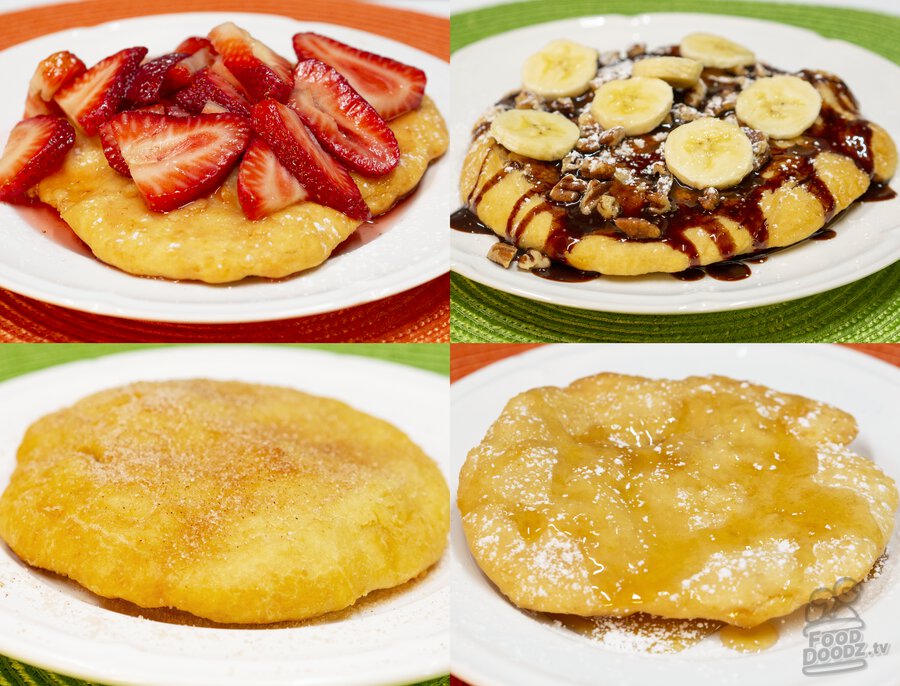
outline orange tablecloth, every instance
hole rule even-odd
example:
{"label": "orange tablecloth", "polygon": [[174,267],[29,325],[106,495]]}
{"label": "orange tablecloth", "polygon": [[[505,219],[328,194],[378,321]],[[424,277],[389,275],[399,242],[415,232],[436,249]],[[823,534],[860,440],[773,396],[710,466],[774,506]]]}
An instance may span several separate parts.
{"label": "orange tablecloth", "polygon": [[[449,340],[449,277],[445,275],[414,289],[380,301],[326,314],[267,323],[223,325],[188,325],[128,320],[88,314],[44,303],[0,289],[0,342],[71,342],[198,342],[211,341],[258,342],[269,341],[314,342],[445,342]],[[449,20],[408,11],[342,0],[101,0],[80,2],[54,5],[0,15],[0,49],[55,31],[136,16],[199,11],[268,13],[282,15],[301,20],[327,22],[359,29],[399,41],[449,61]]]}

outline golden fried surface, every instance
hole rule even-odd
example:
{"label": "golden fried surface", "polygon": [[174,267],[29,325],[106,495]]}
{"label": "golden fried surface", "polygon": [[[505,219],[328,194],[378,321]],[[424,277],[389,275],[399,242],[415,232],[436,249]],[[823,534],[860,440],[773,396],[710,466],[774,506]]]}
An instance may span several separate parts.
{"label": "golden fried surface", "polygon": [[[133,274],[220,283],[236,281],[249,276],[279,278],[320,265],[342,241],[352,234],[360,223],[333,209],[310,202],[300,202],[255,222],[245,218],[236,195],[236,170],[216,193],[164,214],[148,210],[132,181],[110,169],[97,140],[80,136],[60,171],[44,179],[37,188],[40,199],[58,210],[61,216],[101,260]],[[402,155],[397,169],[376,180],[353,175],[373,215],[383,214],[416,188],[431,161],[444,153],[449,143],[445,124],[433,101],[426,97],[420,108],[388,122],[398,140]]]}
{"label": "golden fried surface", "polygon": [[30,564],[68,576],[101,596],[125,599],[144,607],[171,607],[222,623],[264,623],[306,618],[347,607],[372,590],[396,586],[424,572],[441,557],[448,531],[449,491],[436,465],[397,428],[337,401],[282,388],[231,382],[191,380],[135,384],[98,393],[32,424],[19,448],[17,467],[0,501],[0,534],[17,555]]}
{"label": "golden fried surface", "polygon": [[708,618],[748,627],[803,606],[816,588],[831,588],[840,577],[863,580],[886,546],[898,504],[897,486],[869,460],[846,449],[858,431],[851,415],[818,402],[723,377],[691,377],[677,382],[603,373],[579,380],[565,388],[547,387],[527,391],[510,400],[479,446],[470,452],[460,475],[458,502],[468,543],[480,568],[517,606],[533,610],[589,616],[625,616],[639,611],[670,618]]}

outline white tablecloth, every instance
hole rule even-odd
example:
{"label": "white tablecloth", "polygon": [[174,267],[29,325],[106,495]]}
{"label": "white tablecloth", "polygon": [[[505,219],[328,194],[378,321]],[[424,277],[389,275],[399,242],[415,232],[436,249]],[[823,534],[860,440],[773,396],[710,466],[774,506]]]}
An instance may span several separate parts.
{"label": "white tablecloth", "polygon": [[[826,5],[856,9],[880,11],[886,13],[900,14],[900,0],[788,0],[793,3],[804,4]],[[511,2],[516,0],[452,0],[451,6],[454,13],[507,2]],[[711,10],[714,11],[713,6],[718,3],[723,4],[728,4],[727,0],[710,0]],[[597,2],[598,6],[602,7],[602,2]],[[554,0],[545,0],[551,2]]]}

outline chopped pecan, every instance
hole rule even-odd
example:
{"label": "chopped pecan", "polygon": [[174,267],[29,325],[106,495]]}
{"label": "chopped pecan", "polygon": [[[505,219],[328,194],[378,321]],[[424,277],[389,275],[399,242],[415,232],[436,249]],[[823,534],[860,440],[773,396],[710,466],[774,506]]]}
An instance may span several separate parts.
{"label": "chopped pecan", "polygon": [[737,91],[729,91],[723,94],[718,94],[711,98],[704,109],[705,114],[713,116],[720,116],[726,112],[730,112],[734,110],[736,105],[737,95]]}
{"label": "chopped pecan", "polygon": [[582,214],[587,215],[591,214],[595,209],[601,198],[608,186],[608,184],[595,180],[591,180],[585,190],[579,203],[579,208]]}
{"label": "chopped pecan", "polygon": [[689,90],[685,92],[683,101],[685,105],[696,108],[700,107],[706,98],[708,90],[705,82],[701,79]]}
{"label": "chopped pecan", "polygon": [[704,116],[700,111],[683,103],[678,103],[673,108],[672,113],[674,121],[678,125],[699,119]]}
{"label": "chopped pecan", "polygon": [[742,129],[747,135],[751,142],[752,149],[754,156],[754,169],[758,170],[770,159],[770,146],[768,137],[764,132],[747,127],[742,127]]}
{"label": "chopped pecan", "polygon": [[671,210],[672,206],[669,195],[673,185],[673,177],[668,174],[662,174],[658,179],[653,190],[647,194],[648,208],[651,213],[658,214],[665,214]]}
{"label": "chopped pecan", "polygon": [[647,51],[646,44],[642,43],[636,43],[630,46],[626,52],[626,57],[633,59],[639,56],[645,55]]}
{"label": "chopped pecan", "polygon": [[718,206],[720,202],[720,196],[718,190],[713,187],[707,187],[700,195],[698,201],[699,203],[705,210],[710,211],[715,210]]}
{"label": "chopped pecan", "polygon": [[517,267],[522,270],[546,269],[550,267],[551,261],[542,253],[533,249],[529,249],[517,259]]}
{"label": "chopped pecan", "polygon": [[517,255],[517,251],[516,247],[502,241],[498,241],[492,245],[487,254],[488,259],[500,265],[504,268],[508,268]]}
{"label": "chopped pecan", "polygon": [[623,58],[620,52],[616,50],[610,51],[604,51],[599,54],[599,62],[600,66],[607,66],[614,63],[618,62]]}
{"label": "chopped pecan", "polygon": [[587,183],[571,174],[565,174],[549,193],[550,199],[557,202],[567,203],[576,201],[587,186]]}
{"label": "chopped pecan", "polygon": [[768,77],[772,75],[771,70],[767,68],[764,64],[758,62],[754,65],[753,70],[753,76],[757,78]]}
{"label": "chopped pecan", "polygon": [[649,168],[650,173],[661,175],[668,174],[668,169],[665,164],[662,160],[656,160]]}
{"label": "chopped pecan", "polygon": [[579,169],[585,157],[580,153],[576,151],[572,151],[563,158],[561,162],[561,172],[565,174]]}
{"label": "chopped pecan", "polygon": [[614,147],[619,145],[625,137],[625,132],[624,127],[618,126],[602,131],[599,135],[599,144],[610,147]]}
{"label": "chopped pecan", "polygon": [[621,208],[617,200],[612,196],[604,193],[600,198],[596,208],[597,212],[605,219],[613,219],[619,215],[621,211]]}
{"label": "chopped pecan", "polygon": [[565,115],[572,115],[575,111],[575,106],[571,97],[562,97],[552,101],[547,105],[547,109],[551,111],[558,112]]}
{"label": "chopped pecan", "polygon": [[601,146],[598,132],[590,132],[588,133],[582,133],[575,145],[575,150],[582,153],[593,153],[598,151]]}
{"label": "chopped pecan", "polygon": [[613,221],[617,227],[630,238],[638,239],[657,238],[661,236],[661,231],[659,227],[652,223],[644,219],[638,218],[618,218]]}
{"label": "chopped pecan", "polygon": [[528,91],[522,91],[516,95],[515,102],[515,109],[523,109],[538,110],[543,109],[543,99],[535,93]]}
{"label": "chopped pecan", "polygon": [[588,157],[583,160],[578,172],[584,177],[590,179],[607,179],[611,177],[615,170],[615,165],[596,157]]}

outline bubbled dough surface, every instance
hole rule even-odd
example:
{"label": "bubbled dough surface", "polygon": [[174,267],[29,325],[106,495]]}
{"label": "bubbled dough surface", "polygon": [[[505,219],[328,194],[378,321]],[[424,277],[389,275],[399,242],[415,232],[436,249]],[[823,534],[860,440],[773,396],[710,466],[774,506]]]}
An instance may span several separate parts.
{"label": "bubbled dough surface", "polygon": [[750,627],[805,605],[814,589],[831,588],[840,576],[863,580],[889,540],[898,499],[896,487],[872,462],[845,449],[858,432],[854,418],[844,412],[804,398],[721,377],[691,377],[682,381],[659,381],[612,373],[580,379],[566,388],[542,387],[511,399],[479,445],[470,452],[461,473],[458,501],[468,545],[481,569],[517,606],[532,610],[588,616],[647,613],[674,618],[708,618]]}
{"label": "bubbled dough surface", "polygon": [[[586,237],[575,243],[566,256],[566,262],[579,269],[607,274],[628,276],[657,272],[679,272],[693,265],[684,253],[660,240],[623,241],[607,236],[595,235]],[[760,203],[767,222],[769,237],[766,247],[781,247],[791,245],[807,238],[824,225],[825,217],[821,202],[803,186],[787,183],[764,195]],[[535,193],[525,202],[520,204],[517,214],[510,223],[510,216],[519,198],[537,187],[521,170],[513,170],[487,191],[475,211],[479,219],[500,237],[509,238],[506,233],[508,224],[514,227],[534,207],[549,200],[544,193]],[[835,198],[835,213],[844,210],[869,187],[869,178],[850,158],[834,153],[821,153],[814,161],[815,170]],[[486,133],[473,140],[463,165],[460,187],[463,201],[509,162],[509,152]],[[528,224],[516,243],[520,247],[546,251],[553,220],[552,212],[540,211]],[[876,175],[890,177],[896,166],[896,149],[884,129],[872,125]],[[697,264],[708,265],[725,259],[708,233],[699,227],[686,229],[685,236],[696,246],[699,256]],[[735,255],[754,251],[752,236],[746,228],[724,216],[716,217],[736,246]]]}
{"label": "bubbled dough surface", "polygon": [[[37,188],[40,199],[53,207],[100,260],[133,274],[218,283],[231,282],[250,276],[279,278],[320,265],[342,241],[352,234],[361,223],[333,209],[310,202],[300,202],[255,222],[245,218],[236,195],[237,169],[216,192],[168,213],[154,213],[147,208],[132,181],[109,168],[98,141],[80,136],[61,170],[43,180]],[[426,97],[419,109],[388,122],[400,144],[402,156],[397,168],[378,180],[352,175],[373,215],[383,214],[417,186],[431,161],[445,152],[448,140],[445,124],[433,101]]]}
{"label": "bubbled dough surface", "polygon": [[25,562],[68,576],[102,597],[123,598],[144,607],[172,607],[221,623],[264,623],[306,618],[347,607],[372,590],[396,586],[422,573],[441,557],[448,530],[449,494],[438,467],[396,427],[340,403],[288,389],[231,382],[192,380],[136,384],[101,392],[37,421],[29,428],[18,451],[18,465],[0,501],[0,535]]}

